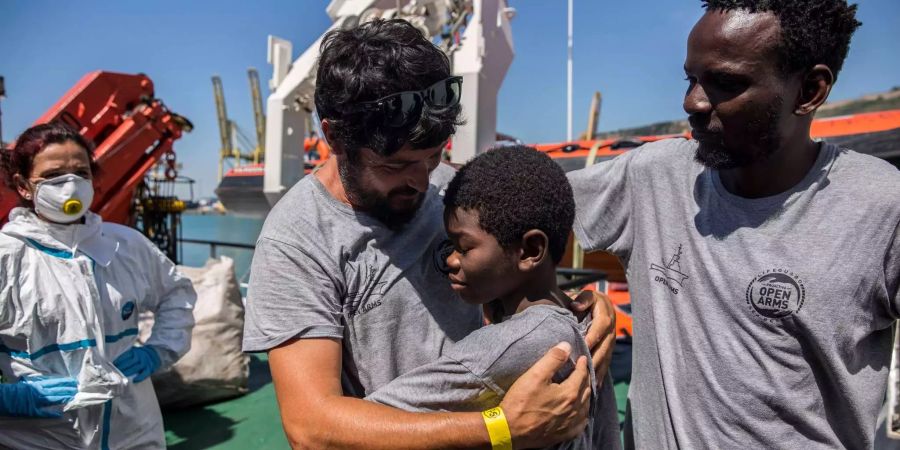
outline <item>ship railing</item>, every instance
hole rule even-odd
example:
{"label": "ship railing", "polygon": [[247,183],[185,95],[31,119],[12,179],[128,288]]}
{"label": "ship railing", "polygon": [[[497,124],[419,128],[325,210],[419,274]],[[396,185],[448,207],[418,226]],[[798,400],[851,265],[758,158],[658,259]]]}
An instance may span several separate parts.
{"label": "ship railing", "polygon": [[210,258],[217,258],[218,247],[227,247],[254,250],[256,245],[252,244],[219,241],[181,238],[180,243],[199,244],[209,245],[210,254],[209,252]]}
{"label": "ship railing", "polygon": [[[181,238],[178,243],[185,244],[190,244],[207,245],[209,249],[209,258],[214,259],[218,258],[218,253],[220,248],[234,248],[252,251],[255,249],[255,245],[251,244],[210,240],[197,239]],[[241,289],[245,292],[248,286],[249,269],[237,279]]]}
{"label": "ship railing", "polygon": [[569,290],[584,287],[596,283],[594,287],[598,291],[605,292],[606,288],[605,284],[607,279],[607,275],[604,271],[589,269],[579,269],[558,267],[556,271],[558,279],[558,285],[561,290]]}

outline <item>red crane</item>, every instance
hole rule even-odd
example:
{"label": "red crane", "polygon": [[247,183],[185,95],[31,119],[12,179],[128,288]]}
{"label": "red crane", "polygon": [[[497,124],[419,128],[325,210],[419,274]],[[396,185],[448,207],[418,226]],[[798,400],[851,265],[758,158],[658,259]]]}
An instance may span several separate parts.
{"label": "red crane", "polygon": [[[100,170],[95,175],[95,195],[91,210],[100,214],[105,221],[133,225],[133,207],[135,192],[147,172],[159,161],[166,163],[166,178],[173,179],[177,176],[173,143],[192,128],[192,124],[185,118],[169,111],[161,101],[155,98],[152,81],[144,74],[136,75],[97,71],[86,75],[52,107],[36,121],[34,125],[56,121],[62,121],[77,129],[82,135],[96,146],[95,159]],[[17,203],[17,195],[0,185],[0,224],[5,223],[10,211]]]}

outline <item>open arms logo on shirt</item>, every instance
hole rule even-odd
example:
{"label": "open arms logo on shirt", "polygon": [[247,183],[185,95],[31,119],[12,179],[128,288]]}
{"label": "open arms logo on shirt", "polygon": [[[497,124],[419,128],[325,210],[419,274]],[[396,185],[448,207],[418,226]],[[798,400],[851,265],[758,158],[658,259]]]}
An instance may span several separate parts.
{"label": "open arms logo on shirt", "polygon": [[651,264],[649,269],[660,273],[654,276],[654,281],[664,285],[674,294],[678,294],[679,288],[683,286],[684,281],[690,277],[681,271],[680,263],[682,255],[682,245],[679,244],[678,249],[668,261],[663,260],[663,265]]}
{"label": "open arms logo on shirt", "polygon": [[756,314],[766,319],[780,319],[799,312],[803,305],[805,298],[805,286],[798,275],[787,269],[769,269],[756,276],[749,284],[746,291],[746,302]]}
{"label": "open arms logo on shirt", "polygon": [[355,287],[347,292],[346,297],[349,318],[351,319],[358,315],[362,315],[382,305],[385,290],[389,284],[384,280],[386,267],[379,271],[374,263],[366,262],[352,263],[348,261],[345,274]]}

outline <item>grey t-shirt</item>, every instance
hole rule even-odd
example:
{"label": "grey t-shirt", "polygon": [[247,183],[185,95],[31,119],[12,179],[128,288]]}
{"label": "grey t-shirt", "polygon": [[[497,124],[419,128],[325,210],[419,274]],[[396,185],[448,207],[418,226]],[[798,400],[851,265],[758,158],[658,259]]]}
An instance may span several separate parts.
{"label": "grey t-shirt", "polygon": [[[500,323],[483,327],[451,346],[438,360],[407,373],[369,395],[365,399],[410,411],[478,412],[498,406],[512,384],[551,348],[560,342],[567,341],[573,346],[570,360],[556,376],[555,381],[562,381],[574,370],[574,363],[581,355],[591,356],[583,337],[589,322],[579,323],[569,311],[559,307],[547,305],[534,305]],[[598,392],[592,372],[591,416],[585,432],[575,440],[551,447],[555,449],[620,449],[618,418],[614,391],[608,375]]]}
{"label": "grey t-shirt", "polygon": [[704,168],[693,160],[696,142],[679,139],[651,143],[611,160],[570,174],[576,201],[576,235],[587,250],[607,250],[619,256],[627,270],[634,317],[633,376],[630,393],[636,447],[649,449],[798,448],[871,448],[877,419],[884,397],[890,358],[891,325],[898,316],[900,273],[900,171],[880,160],[824,143],[810,173],[795,187],[779,195],[757,199],[739,198],[723,188],[717,171]]}
{"label": "grey t-shirt", "polygon": [[342,385],[345,395],[362,397],[400,375],[439,358],[448,344],[461,339],[482,325],[480,308],[465,303],[453,292],[446,277],[439,269],[443,261],[440,251],[446,238],[442,221],[442,190],[454,172],[450,167],[441,164],[431,175],[431,185],[417,214],[400,232],[392,231],[374,218],[334,199],[314,176],[307,176],[290,189],[271,211],[260,234],[252,264],[245,322],[244,351],[266,351],[292,338],[333,338],[342,340]]}

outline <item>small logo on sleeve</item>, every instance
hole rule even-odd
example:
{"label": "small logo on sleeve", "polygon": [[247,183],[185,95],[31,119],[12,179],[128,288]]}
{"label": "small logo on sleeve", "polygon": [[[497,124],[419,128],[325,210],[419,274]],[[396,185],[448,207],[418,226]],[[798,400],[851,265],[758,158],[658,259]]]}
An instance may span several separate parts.
{"label": "small logo on sleeve", "polygon": [[450,273],[449,267],[446,261],[447,259],[453,251],[453,243],[448,239],[446,239],[434,248],[433,255],[433,261],[435,269],[439,272],[445,275]]}
{"label": "small logo on sleeve", "polygon": [[781,319],[799,312],[805,301],[805,287],[800,276],[787,269],[778,268],[766,270],[755,277],[748,286],[746,292],[746,302],[755,313],[766,319]]}
{"label": "small logo on sleeve", "polygon": [[121,313],[122,320],[128,320],[133,314],[135,308],[135,304],[133,301],[129,301],[124,304],[122,308]]}
{"label": "small logo on sleeve", "polygon": [[677,250],[668,261],[663,260],[663,265],[651,264],[649,270],[658,272],[659,274],[654,276],[654,281],[665,286],[674,294],[678,294],[679,288],[683,287],[683,282],[690,277],[679,270],[682,253],[682,245],[679,245]]}

